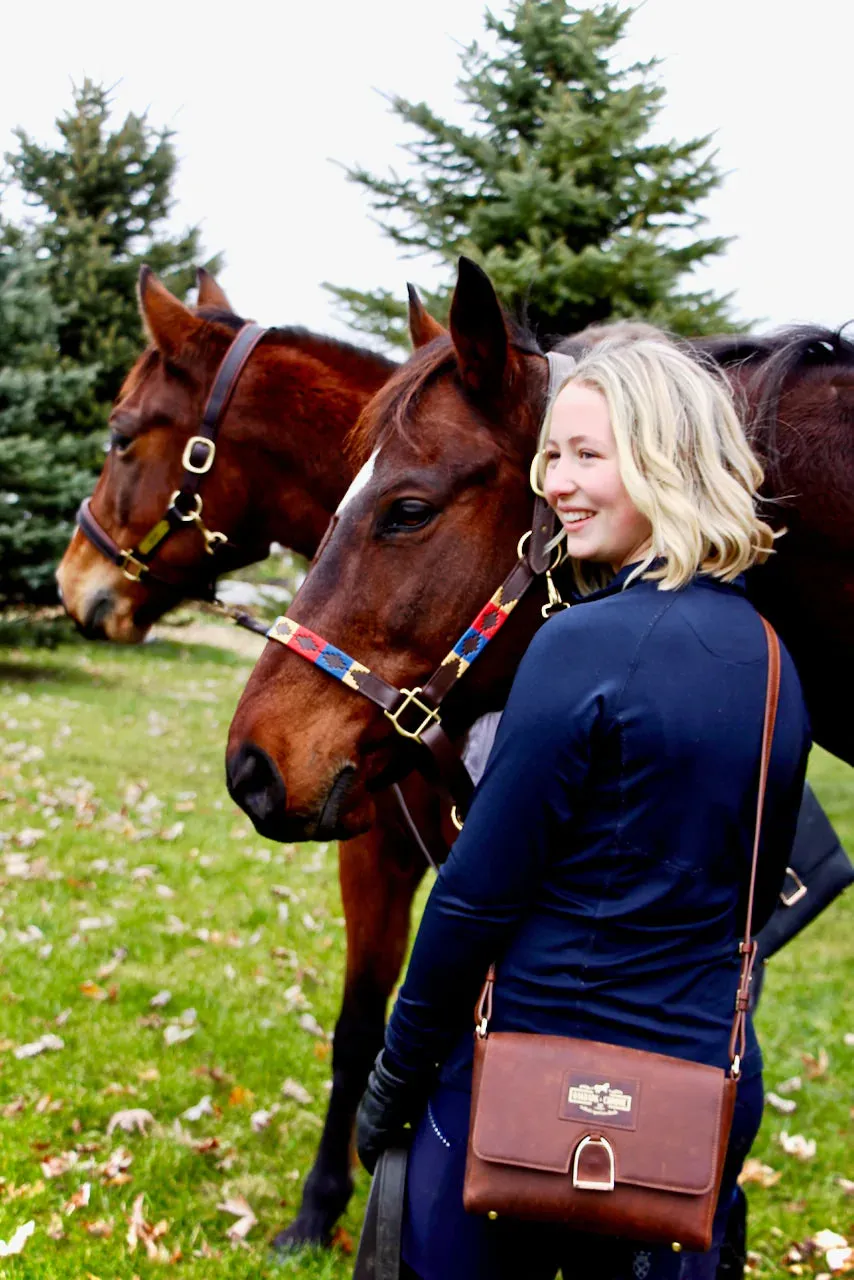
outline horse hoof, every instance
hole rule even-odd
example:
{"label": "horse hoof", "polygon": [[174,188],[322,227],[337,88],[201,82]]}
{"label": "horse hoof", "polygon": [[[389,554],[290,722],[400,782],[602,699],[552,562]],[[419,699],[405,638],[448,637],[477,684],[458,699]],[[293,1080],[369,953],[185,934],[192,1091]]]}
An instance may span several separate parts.
{"label": "horse hoof", "polygon": [[312,1224],[297,1218],[291,1225],[278,1232],[271,1242],[274,1260],[284,1260],[287,1256],[306,1248],[329,1248],[331,1241],[331,1230],[316,1224]]}

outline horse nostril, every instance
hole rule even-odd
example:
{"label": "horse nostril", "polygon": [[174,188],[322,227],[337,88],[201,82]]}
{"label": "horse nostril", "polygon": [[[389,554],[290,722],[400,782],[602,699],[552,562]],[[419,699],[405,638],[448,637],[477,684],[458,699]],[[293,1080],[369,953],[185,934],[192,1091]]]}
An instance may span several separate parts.
{"label": "horse nostril", "polygon": [[113,599],[112,592],[108,589],[102,589],[95,592],[88,604],[85,616],[80,624],[82,630],[89,638],[97,638],[104,634],[104,624],[113,607]]}
{"label": "horse nostril", "polygon": [[286,802],[286,790],[277,766],[264,750],[250,742],[241,746],[226,764],[227,786],[230,794],[235,801],[249,816],[260,834],[275,838],[275,829],[283,816]]}

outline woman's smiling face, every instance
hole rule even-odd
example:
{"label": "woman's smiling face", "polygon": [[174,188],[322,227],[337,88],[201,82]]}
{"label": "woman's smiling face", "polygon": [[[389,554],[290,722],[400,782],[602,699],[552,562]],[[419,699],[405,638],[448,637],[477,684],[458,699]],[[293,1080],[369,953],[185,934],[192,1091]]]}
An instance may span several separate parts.
{"label": "woman's smiling face", "polygon": [[616,444],[605,397],[593,387],[571,381],[560,393],[553,406],[549,438],[545,446],[545,477],[543,487],[547,501],[557,513],[566,532],[567,549],[572,558],[609,564],[615,572],[625,565],[642,558],[649,548],[651,537],[651,524],[632,503],[621,478]]}

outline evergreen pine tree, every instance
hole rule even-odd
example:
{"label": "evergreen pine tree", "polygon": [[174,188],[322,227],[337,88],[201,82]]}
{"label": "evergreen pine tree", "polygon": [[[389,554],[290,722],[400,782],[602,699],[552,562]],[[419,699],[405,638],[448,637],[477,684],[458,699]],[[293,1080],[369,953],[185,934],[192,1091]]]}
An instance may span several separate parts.
{"label": "evergreen pine tree", "polygon": [[[349,178],[364,188],[386,234],[411,254],[425,254],[453,268],[461,252],[481,262],[507,304],[522,310],[542,335],[567,334],[612,318],[643,318],[677,332],[698,334],[731,328],[728,297],[682,291],[684,274],[722,251],[727,241],[694,235],[703,220],[696,205],[721,182],[706,137],[663,143],[650,142],[651,129],[662,106],[664,90],[655,77],[656,60],[618,68],[614,56],[632,12],[616,3],[581,8],[561,0],[515,0],[506,19],[486,14],[486,27],[492,38],[488,50],[475,43],[464,52],[458,88],[470,110],[470,125],[452,123],[435,114],[426,103],[391,97],[392,110],[420,135],[405,146],[414,173],[379,177],[358,166],[347,171]],[[380,290],[365,292],[330,285],[354,328],[400,345],[406,345],[405,306],[399,295]],[[447,283],[424,299],[438,319],[446,316],[454,275],[449,269]]]}
{"label": "evergreen pine tree", "polygon": [[82,435],[72,428],[90,398],[95,371],[59,357],[58,333],[63,318],[48,289],[45,267],[36,256],[35,247],[18,234],[15,244],[0,244],[0,603],[21,600],[55,600],[54,568],[72,532],[75,508],[91,487],[101,457],[102,431]]}
{"label": "evergreen pine tree", "polygon": [[[16,130],[17,149],[6,156],[11,178],[34,209],[34,230],[53,299],[60,309],[58,336],[60,355],[81,364],[98,368],[87,410],[80,413],[75,428],[86,432],[105,423],[111,402],[144,343],[136,300],[136,283],[140,265],[147,261],[175,294],[183,298],[195,281],[195,269],[201,258],[199,228],[193,227],[174,237],[164,230],[177,161],[170,130],[153,128],[145,115],[129,114],[117,128],[111,125],[111,99],[108,89],[87,79],[74,91],[72,108],[57,119],[58,145],[40,144],[21,129]],[[207,264],[212,271],[220,267],[218,258]]]}

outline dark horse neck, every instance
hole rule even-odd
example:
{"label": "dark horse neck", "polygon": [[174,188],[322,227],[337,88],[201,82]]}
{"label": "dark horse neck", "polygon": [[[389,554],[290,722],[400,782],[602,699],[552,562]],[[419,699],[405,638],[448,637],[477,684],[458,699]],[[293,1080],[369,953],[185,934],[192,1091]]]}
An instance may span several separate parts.
{"label": "dark horse neck", "polygon": [[[246,438],[246,443],[264,457],[261,481],[248,507],[246,545],[252,549],[245,562],[264,556],[270,543],[277,542],[310,559],[314,555],[331,517],[352,479],[354,468],[347,451],[347,438],[366,403],[392,374],[395,363],[371,351],[298,329],[273,330],[267,341],[267,375],[257,425]],[[290,465],[296,439],[304,442],[305,477],[296,478]],[[283,420],[278,404],[287,405],[288,421]]]}

